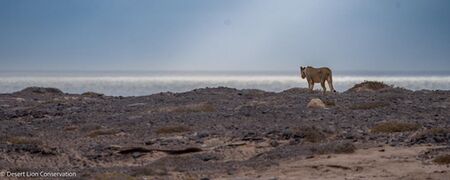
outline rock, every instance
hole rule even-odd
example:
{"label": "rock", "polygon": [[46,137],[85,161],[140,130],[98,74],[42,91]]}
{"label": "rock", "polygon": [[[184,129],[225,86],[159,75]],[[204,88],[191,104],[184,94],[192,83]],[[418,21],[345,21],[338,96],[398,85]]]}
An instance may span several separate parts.
{"label": "rock", "polygon": [[199,132],[194,135],[195,138],[200,138],[198,139],[204,138],[209,136],[209,133],[207,132]]}
{"label": "rock", "polygon": [[58,152],[56,148],[51,148],[45,147],[41,145],[35,144],[3,144],[7,146],[5,147],[0,146],[0,148],[5,150],[7,153],[10,152],[27,152],[32,154],[51,155],[56,155]]}
{"label": "rock", "polygon": [[256,134],[257,133],[252,132],[248,132],[248,134],[247,132],[241,140],[246,141],[258,141],[264,139]]}
{"label": "rock", "polygon": [[108,149],[115,150],[119,150],[123,148],[122,146],[116,145],[111,145],[106,148]]}
{"label": "rock", "polygon": [[142,115],[132,115],[134,116],[129,116],[128,119],[131,120],[139,119],[143,117]]}
{"label": "rock", "polygon": [[81,94],[82,96],[93,97],[100,97],[104,96],[104,94],[93,92],[92,92],[88,91],[90,92],[85,92]]}
{"label": "rock", "polygon": [[247,145],[247,143],[245,142],[240,141],[238,142],[233,142],[226,145],[228,146],[233,147],[244,146],[242,145]]}
{"label": "rock", "polygon": [[313,100],[312,98],[308,104],[307,103],[307,108],[326,108],[326,106],[323,101],[317,98],[313,98]]}
{"label": "rock", "polygon": [[202,154],[197,157],[203,161],[209,161],[213,160],[214,161],[219,160],[219,157],[215,156],[217,155],[209,154]]}
{"label": "rock", "polygon": [[292,130],[288,129],[284,129],[281,134],[282,134],[282,138],[285,139],[291,139],[289,138],[293,137],[294,133]]}
{"label": "rock", "polygon": [[364,82],[354,85],[353,87],[346,91],[347,92],[374,92],[386,90],[393,89],[393,87],[385,84],[383,82],[371,81],[364,81]]}
{"label": "rock", "polygon": [[293,94],[291,95],[298,94],[305,94],[310,92],[311,91],[307,88],[290,88],[292,89],[288,89],[281,92],[283,94]]}
{"label": "rock", "polygon": [[272,147],[276,147],[280,145],[279,144],[278,141],[271,141],[270,144]]}
{"label": "rock", "polygon": [[156,143],[158,141],[156,140],[150,140],[143,143],[146,145],[152,145]]}
{"label": "rock", "polygon": [[144,155],[143,153],[137,152],[133,152],[132,155],[133,158],[138,158]]}
{"label": "rock", "polygon": [[133,107],[144,106],[147,104],[145,103],[132,103],[134,104],[130,104],[126,105],[129,107]]}
{"label": "rock", "polygon": [[[62,99],[67,100],[77,100],[80,98],[78,97],[70,96],[66,96]],[[54,102],[55,101],[59,100],[59,98],[54,98]]]}
{"label": "rock", "polygon": [[23,98],[15,98],[16,101],[20,102],[24,102],[27,101]]}
{"label": "rock", "polygon": [[439,108],[446,109],[449,107],[450,107],[450,102],[445,102],[445,101],[443,102],[433,102],[431,105],[431,107],[435,108]]}
{"label": "rock", "polygon": [[188,147],[177,149],[158,149],[142,147],[127,147],[125,148],[121,148],[123,149],[116,151],[120,154],[133,154],[131,155],[138,153],[147,153],[155,151],[158,151],[166,153],[172,155],[178,155],[182,154],[193,153],[202,151],[202,149],[195,147]]}
{"label": "rock", "polygon": [[56,88],[37,87],[29,87],[15,93],[24,94],[47,94],[56,95],[60,95],[65,94],[62,91]]}

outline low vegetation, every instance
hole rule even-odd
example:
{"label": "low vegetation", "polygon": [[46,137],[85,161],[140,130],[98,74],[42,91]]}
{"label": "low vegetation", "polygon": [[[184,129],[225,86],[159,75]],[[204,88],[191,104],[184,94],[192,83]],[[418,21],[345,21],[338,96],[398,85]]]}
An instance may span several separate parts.
{"label": "low vegetation", "polygon": [[414,131],[418,130],[421,126],[419,124],[403,122],[398,122],[392,121],[394,122],[385,122],[377,124],[371,129],[371,132],[376,133],[392,133],[399,132]]}
{"label": "low vegetation", "polygon": [[41,145],[42,143],[43,142],[38,139],[33,138],[29,137],[16,136],[14,137],[10,137],[6,139],[7,143],[12,144],[26,144],[37,145]]}
{"label": "low vegetation", "polygon": [[202,103],[190,104],[186,105],[174,106],[160,108],[156,111],[161,112],[165,112],[172,113],[170,112],[176,113],[180,113],[199,112],[215,112],[216,110],[216,109],[211,103],[203,102]]}
{"label": "low vegetation", "polygon": [[450,154],[445,154],[447,155],[442,155],[438,156],[435,158],[433,160],[434,163],[445,165],[446,164],[450,164]]}
{"label": "low vegetation", "polygon": [[292,129],[291,133],[283,134],[284,138],[302,138],[307,142],[313,143],[317,143],[325,141],[327,138],[326,134],[321,130],[317,128],[313,127],[296,127]]}
{"label": "low vegetation", "polygon": [[415,138],[433,137],[440,136],[447,136],[445,135],[450,134],[450,129],[442,128],[430,128],[432,129],[427,129],[416,135]]}
{"label": "low vegetation", "polygon": [[436,143],[443,143],[448,142],[448,138],[450,134],[450,129],[444,128],[430,128],[432,129],[427,129],[418,133],[412,137],[411,142],[418,143],[424,143],[430,141],[430,140]]}
{"label": "low vegetation", "polygon": [[307,128],[302,130],[305,137],[304,137],[306,141],[314,143],[321,142],[325,140],[326,138],[325,134],[318,130],[314,128]]}
{"label": "low vegetation", "polygon": [[180,133],[184,132],[191,131],[191,129],[185,126],[169,126],[167,127],[162,127],[156,130],[156,133],[159,134],[165,134]]}
{"label": "low vegetation", "polygon": [[430,128],[432,129],[428,129],[423,133],[427,134],[432,135],[439,135],[446,134],[450,133],[450,129],[444,128]]}
{"label": "low vegetation", "polygon": [[97,129],[99,130],[94,130],[89,133],[88,134],[87,136],[91,138],[94,138],[100,136],[110,135],[114,135],[118,133],[118,131],[113,129]]}

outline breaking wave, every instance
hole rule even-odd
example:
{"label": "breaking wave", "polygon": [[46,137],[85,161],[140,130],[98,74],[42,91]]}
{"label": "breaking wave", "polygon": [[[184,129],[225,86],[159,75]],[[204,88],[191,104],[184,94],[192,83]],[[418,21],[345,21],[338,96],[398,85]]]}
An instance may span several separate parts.
{"label": "breaking wave", "polygon": [[[96,75],[95,74],[85,75],[80,74],[74,75],[22,75],[0,74],[0,93],[9,93],[17,91],[30,86],[54,87],[69,93],[81,93],[89,91],[103,93],[107,95],[124,96],[130,96],[147,95],[160,92],[183,92],[198,88],[223,86],[241,89],[258,89],[277,92],[294,87],[307,87],[306,81],[295,75],[261,75],[231,74],[227,75],[221,74],[210,74],[192,75],[186,74],[176,75],[161,74],[129,75],[125,74],[106,75],[102,74]],[[345,91],[357,83],[367,80],[381,81],[388,84],[413,90],[427,89],[434,90],[450,90],[450,75],[423,75],[419,76],[409,75],[401,76],[397,75],[393,76],[375,75],[335,75],[333,78],[335,88],[339,91]],[[314,88],[319,89],[321,84],[316,84]]]}

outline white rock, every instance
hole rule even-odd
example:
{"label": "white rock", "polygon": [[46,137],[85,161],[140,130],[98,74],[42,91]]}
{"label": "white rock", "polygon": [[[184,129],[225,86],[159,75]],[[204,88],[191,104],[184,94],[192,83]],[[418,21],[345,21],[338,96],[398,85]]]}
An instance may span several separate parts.
{"label": "white rock", "polygon": [[23,98],[16,98],[15,100],[19,102],[24,102],[27,101]]}
{"label": "white rock", "polygon": [[144,106],[147,104],[145,103],[135,103],[133,104],[129,104],[126,106],[131,107]]}
{"label": "white rock", "polygon": [[307,103],[307,108],[326,108],[326,106],[323,102],[323,101],[317,98],[313,98],[313,100],[312,98],[308,104]]}

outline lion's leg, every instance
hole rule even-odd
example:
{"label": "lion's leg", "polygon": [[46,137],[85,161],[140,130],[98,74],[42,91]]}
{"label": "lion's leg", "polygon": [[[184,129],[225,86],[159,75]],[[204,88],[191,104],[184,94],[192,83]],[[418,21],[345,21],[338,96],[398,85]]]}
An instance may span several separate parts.
{"label": "lion's leg", "polygon": [[320,83],[323,90],[323,94],[327,93],[326,92],[326,90],[325,81],[326,79],[324,75],[323,74],[320,78]]}
{"label": "lion's leg", "polygon": [[310,92],[313,92],[314,86],[314,82],[311,82],[310,85],[310,89],[309,87]]}
{"label": "lion's leg", "polygon": [[333,92],[337,92],[336,91],[333,86],[332,82],[332,78],[330,75],[327,80],[328,84],[328,86],[329,86],[331,91]]}
{"label": "lion's leg", "polygon": [[326,90],[325,81],[321,81],[321,85],[323,89],[323,93],[326,93]]}

